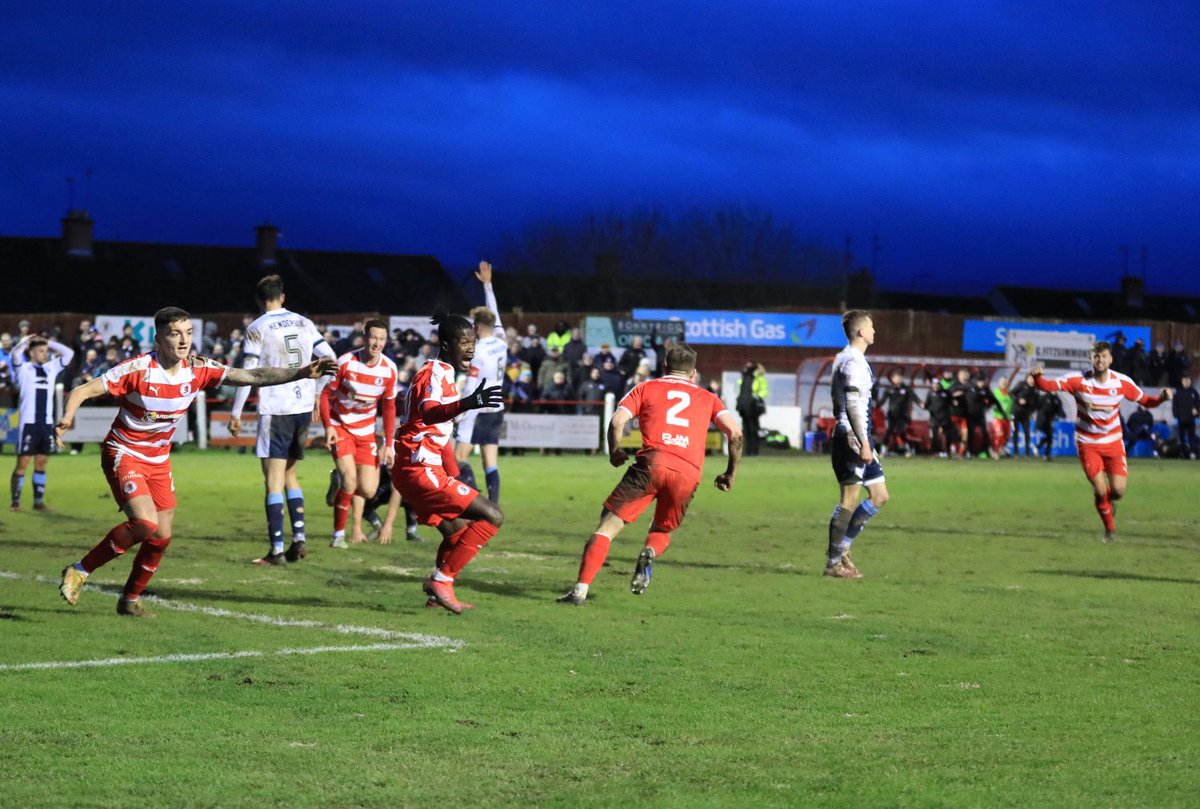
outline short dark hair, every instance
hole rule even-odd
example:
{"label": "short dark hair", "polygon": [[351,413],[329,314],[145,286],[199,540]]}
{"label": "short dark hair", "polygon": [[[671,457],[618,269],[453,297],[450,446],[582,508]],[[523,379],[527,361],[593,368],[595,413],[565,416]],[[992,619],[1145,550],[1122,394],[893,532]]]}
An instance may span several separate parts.
{"label": "short dark hair", "polygon": [[363,333],[368,336],[371,329],[375,328],[383,330],[386,338],[388,334],[388,325],[382,319],[374,318],[364,322],[363,329]]}
{"label": "short dark hair", "polygon": [[1099,353],[1105,351],[1112,353],[1112,346],[1110,342],[1103,340],[1099,340],[1094,343],[1092,349],[1093,354]]}
{"label": "short dark hair", "polygon": [[30,351],[41,346],[49,345],[47,339],[39,335],[40,336],[35,336],[30,339],[27,348]]}
{"label": "short dark hair", "polygon": [[697,362],[697,352],[687,344],[675,344],[668,348],[665,354],[665,362],[669,371],[688,372],[695,370]]}
{"label": "short dark hair", "polygon": [[278,300],[284,295],[284,285],[282,277],[277,274],[273,274],[264,277],[259,281],[256,287],[256,297],[259,302],[264,304],[270,301]]}
{"label": "short dark hair", "polygon": [[191,320],[191,315],[186,311],[179,307],[173,306],[167,306],[155,312],[154,321],[156,332],[160,332],[165,328],[172,323],[184,320]]}
{"label": "short dark hair", "polygon": [[863,321],[872,317],[869,311],[858,309],[853,309],[844,313],[842,317],[842,324],[845,335],[848,339],[853,339],[853,335],[860,327]]}

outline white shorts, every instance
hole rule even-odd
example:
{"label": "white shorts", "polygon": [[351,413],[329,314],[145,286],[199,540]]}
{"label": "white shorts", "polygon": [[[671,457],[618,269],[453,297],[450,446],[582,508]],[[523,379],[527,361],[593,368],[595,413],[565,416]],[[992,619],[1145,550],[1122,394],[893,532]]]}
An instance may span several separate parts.
{"label": "white shorts", "polygon": [[455,423],[454,440],[459,443],[473,443],[471,439],[474,429],[475,420],[479,411],[477,410],[467,410],[462,413],[456,418]]}

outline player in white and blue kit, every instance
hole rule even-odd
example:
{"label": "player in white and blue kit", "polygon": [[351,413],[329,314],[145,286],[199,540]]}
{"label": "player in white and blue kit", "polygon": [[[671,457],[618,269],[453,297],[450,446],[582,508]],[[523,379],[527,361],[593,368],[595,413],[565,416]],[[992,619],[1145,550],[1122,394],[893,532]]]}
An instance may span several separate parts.
{"label": "player in white and blue kit", "polygon": [[[492,285],[492,266],[487,262],[480,262],[476,277],[483,283],[486,305],[472,309],[469,313],[474,325],[477,336],[474,355],[462,393],[464,398],[473,393],[486,381],[496,384],[502,381],[506,369],[507,345]],[[457,420],[455,452],[460,471],[459,479],[473,488],[480,489],[468,461],[474,445],[479,445],[484,469],[488,499],[495,503],[499,503],[500,487],[500,476],[498,468],[498,446],[504,419],[504,405],[498,405],[480,410],[468,410]]]}
{"label": "player in white and blue kit", "polygon": [[[256,563],[276,565],[297,561],[307,556],[303,495],[296,471],[296,463],[303,458],[309,425],[313,420],[318,395],[326,380],[302,379],[291,383],[259,389],[256,454],[261,460],[266,492],[266,514],[270,550]],[[337,359],[335,353],[309,319],[284,308],[285,296],[282,277],[269,274],[258,283],[256,294],[264,314],[247,326],[244,344],[244,368],[267,367],[299,367],[309,364],[316,357]],[[229,423],[230,432],[236,436],[241,432],[241,416],[250,388],[238,388]],[[285,552],[283,541],[284,490],[291,526],[291,544]]]}
{"label": "player in white and blue kit", "polygon": [[[851,543],[889,498],[882,467],[873,451],[870,426],[871,400],[874,378],[864,353],[874,341],[875,332],[871,315],[863,310],[850,310],[843,315],[842,324],[849,343],[836,357],[832,367],[831,394],[836,422],[832,443],[832,465],[840,487],[841,497],[830,519],[828,552],[824,574],[836,578],[855,579],[863,577],[849,556]],[[859,504],[860,491],[865,485],[869,496]]]}
{"label": "player in white and blue kit", "polygon": [[14,378],[19,390],[19,427],[16,464],[10,482],[12,511],[18,511],[27,468],[31,457],[34,463],[33,482],[34,510],[43,510],[48,458],[56,449],[54,430],[54,393],[56,378],[72,363],[74,351],[62,343],[34,335],[23,338],[13,349],[11,356]]}

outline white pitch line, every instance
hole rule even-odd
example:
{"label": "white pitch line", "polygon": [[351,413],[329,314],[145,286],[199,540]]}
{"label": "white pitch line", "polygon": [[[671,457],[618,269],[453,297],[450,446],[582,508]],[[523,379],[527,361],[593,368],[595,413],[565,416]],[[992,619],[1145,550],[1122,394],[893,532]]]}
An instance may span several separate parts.
{"label": "white pitch line", "polygon": [[[158,607],[183,612],[198,613],[216,617],[243,620],[275,626],[300,628],[334,632],[338,634],[368,636],[391,642],[342,646],[323,646],[281,649],[269,652],[250,650],[244,651],[170,655],[140,658],[118,658],[72,661],[49,661],[18,664],[0,664],[0,671],[41,670],[98,667],[139,664],[182,663],[255,657],[319,654],[333,652],[365,652],[441,648],[456,650],[464,646],[465,642],[441,636],[401,632],[381,628],[329,623],[310,620],[280,618],[261,614],[244,613],[183,602],[172,601],[156,596],[146,596],[145,600]],[[121,591],[99,585],[90,584],[83,589],[111,596],[119,596]],[[0,578],[21,580],[28,577],[6,571],[0,571]],[[58,580],[42,576],[33,576],[36,582],[57,584]]]}
{"label": "white pitch line", "polygon": [[19,664],[0,664],[0,671],[14,671],[67,669],[172,663],[183,663],[293,655],[311,655],[333,652],[369,652],[399,650],[435,648],[424,644],[399,644],[380,643],[365,645],[337,646],[326,646],[282,649],[271,652],[250,650],[244,651],[170,655],[139,658],[115,658],[72,661],[50,661]]}

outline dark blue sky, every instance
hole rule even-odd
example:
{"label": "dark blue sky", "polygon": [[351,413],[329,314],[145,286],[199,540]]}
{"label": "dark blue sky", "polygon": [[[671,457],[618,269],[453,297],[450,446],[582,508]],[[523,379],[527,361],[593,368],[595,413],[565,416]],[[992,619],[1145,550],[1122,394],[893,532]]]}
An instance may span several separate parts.
{"label": "dark blue sky", "polygon": [[985,290],[1000,282],[1115,289],[1122,267],[1118,245],[1131,245],[1135,271],[1148,245],[1148,288],[1200,294],[1200,13],[1195,2],[800,2],[796,0],[468,3],[159,0],[150,2],[8,4],[0,29],[0,235],[54,235],[69,198],[64,178],[95,168],[88,201],[99,239],[250,244],[253,226],[268,219],[282,227],[285,246],[435,254],[450,266],[466,266],[510,233],[548,217],[652,207],[674,210],[735,204],[766,209],[804,234],[837,248],[851,235],[861,263],[868,263],[871,236],[878,233],[880,285],[896,289]]}

